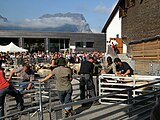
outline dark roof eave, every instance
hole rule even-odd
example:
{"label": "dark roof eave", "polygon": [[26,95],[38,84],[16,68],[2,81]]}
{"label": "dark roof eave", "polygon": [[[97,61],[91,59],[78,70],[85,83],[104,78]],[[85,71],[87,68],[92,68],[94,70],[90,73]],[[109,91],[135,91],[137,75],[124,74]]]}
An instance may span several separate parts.
{"label": "dark roof eave", "polygon": [[131,41],[128,45],[136,44],[144,42],[152,41],[155,40],[160,39],[160,35],[159,35],[152,37],[143,39],[141,40],[137,40]]}

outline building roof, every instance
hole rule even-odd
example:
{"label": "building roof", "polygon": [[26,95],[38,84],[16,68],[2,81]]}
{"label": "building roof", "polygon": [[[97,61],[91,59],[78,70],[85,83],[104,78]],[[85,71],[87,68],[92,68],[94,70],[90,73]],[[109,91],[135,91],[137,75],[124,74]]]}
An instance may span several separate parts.
{"label": "building roof", "polygon": [[117,12],[119,8],[119,6],[121,2],[122,1],[124,0],[119,0],[116,5],[111,14],[106,23],[101,32],[104,33],[106,33],[106,30],[107,28],[110,24]]}
{"label": "building roof", "polygon": [[129,45],[136,44],[144,42],[152,41],[155,40],[160,39],[160,35],[159,35],[152,37],[143,39],[141,40],[135,40],[130,42]]}

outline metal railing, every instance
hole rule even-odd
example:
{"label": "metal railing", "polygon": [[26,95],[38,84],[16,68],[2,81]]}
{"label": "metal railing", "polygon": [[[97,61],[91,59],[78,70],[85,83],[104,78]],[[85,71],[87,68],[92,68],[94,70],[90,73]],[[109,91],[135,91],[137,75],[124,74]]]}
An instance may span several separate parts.
{"label": "metal railing", "polygon": [[[74,119],[89,119],[94,120],[101,119],[114,120],[121,119],[125,120],[143,119],[147,119],[150,117],[150,113],[152,109],[152,108],[159,97],[160,92],[159,87],[160,80],[158,76],[154,77],[151,76],[145,79],[149,79],[153,78],[151,82],[146,84],[127,88],[119,91],[114,91],[108,94],[100,94],[100,96],[83,100],[78,100],[77,98],[74,102],[63,105],[60,104],[59,101],[58,97],[56,93],[56,89],[54,87],[53,79],[50,80],[49,84],[34,82],[35,88],[30,90],[26,90],[23,94],[26,101],[29,97],[28,97],[24,96],[26,95],[31,93],[30,98],[34,98],[36,100],[31,101],[29,106],[28,108],[26,104],[26,109],[22,111],[9,113],[5,116],[0,118],[13,119],[14,117],[17,119],[22,120],[20,119],[27,120],[36,120],[34,119],[41,120],[50,120],[63,119],[67,120]],[[87,111],[85,107],[82,111],[84,112],[77,112],[79,108],[80,109],[83,109],[78,106],[82,104],[83,103],[88,103],[92,102],[96,100],[100,100],[104,98],[108,98],[117,94],[122,94],[124,93],[128,93],[128,98],[124,100],[113,102],[115,103],[109,104],[102,104],[98,106],[90,106],[90,110],[89,108]],[[70,117],[66,118],[63,117],[63,108],[67,107],[68,106],[73,106],[77,114]],[[144,94],[133,96],[133,91],[135,91],[141,88],[148,87],[150,86],[154,89],[151,90],[153,91],[147,92]],[[8,102],[11,102],[13,99],[14,98],[11,98],[6,101],[6,109],[12,110],[11,109],[13,108],[10,106],[7,107]],[[136,80],[143,78],[143,76],[139,76]],[[78,75],[73,77],[79,80]],[[108,76],[108,77],[112,78],[114,77],[112,76]],[[135,75],[132,79],[136,79]],[[74,90],[78,90],[77,86]],[[75,96],[76,96],[80,93],[76,93]],[[78,83],[74,84],[78,86]],[[13,106],[16,103],[12,103]],[[118,77],[115,76],[117,80]],[[97,82],[99,82],[98,80],[97,78]],[[125,79],[127,78],[126,76]]]}
{"label": "metal railing", "polygon": [[[130,98],[127,99],[122,101],[116,102],[113,104],[108,105],[104,105],[99,108],[100,107],[95,107],[93,110],[84,112],[76,115],[69,118],[65,118],[65,120],[75,119],[79,118],[83,118],[86,119],[84,117],[85,115],[88,120],[88,116],[90,120],[104,119],[108,120],[112,119],[116,119],[114,120],[121,119],[143,119],[144,117],[144,116],[149,119],[151,110],[154,105],[156,101],[156,98],[158,98],[160,93],[160,90],[157,90],[152,92],[138,96]],[[91,98],[87,100],[81,100],[77,102],[71,103],[69,104],[56,106],[52,108],[55,112],[64,107],[72,105],[77,105],[83,103],[94,101],[98,99],[101,99],[105,97],[109,97],[115,94],[119,93],[123,93],[127,92],[129,93],[134,90],[152,85],[159,83],[160,83],[160,81],[156,81],[151,83],[139,86],[137,86],[133,88],[128,88],[125,90],[120,91],[105,95],[94,97],[96,98]],[[119,113],[123,111],[126,111],[123,113]],[[96,116],[94,115],[95,113],[96,115]],[[121,105],[124,104],[126,105]],[[151,97],[148,97],[149,96]]]}
{"label": "metal railing", "polygon": [[[133,88],[137,86],[144,85],[142,84],[147,84],[153,81],[157,78],[159,78],[160,80],[160,76],[150,76],[134,75],[130,77],[124,77],[116,76],[113,74],[104,74],[99,76],[99,94],[100,96],[106,94],[112,93],[113,92],[125,90],[127,88]],[[131,93],[126,92],[126,93],[115,94],[114,96],[109,97],[101,99],[100,100],[101,103],[109,103],[106,101],[119,101],[124,100],[129,98],[127,97],[134,97],[139,95],[142,94],[150,92],[154,91],[153,90],[153,86],[147,87],[145,87],[131,91]]]}

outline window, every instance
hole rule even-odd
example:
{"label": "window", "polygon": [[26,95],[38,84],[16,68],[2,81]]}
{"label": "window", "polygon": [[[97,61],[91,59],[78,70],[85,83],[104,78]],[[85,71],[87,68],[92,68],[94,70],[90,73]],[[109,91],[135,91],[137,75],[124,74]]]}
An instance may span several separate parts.
{"label": "window", "polygon": [[64,39],[60,40],[60,49],[64,49],[65,45],[64,47],[65,43],[64,45],[64,40],[62,40]]}
{"label": "window", "polygon": [[69,48],[69,40],[65,40],[65,48]]}
{"label": "window", "polygon": [[94,42],[86,42],[86,48],[93,48]]}
{"label": "window", "polygon": [[76,48],[83,48],[83,42],[76,42]]}

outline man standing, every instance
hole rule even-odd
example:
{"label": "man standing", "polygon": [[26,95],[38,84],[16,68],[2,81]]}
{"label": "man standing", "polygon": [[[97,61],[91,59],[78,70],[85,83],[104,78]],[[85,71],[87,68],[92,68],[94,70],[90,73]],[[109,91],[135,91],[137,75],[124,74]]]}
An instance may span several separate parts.
{"label": "man standing", "polygon": [[134,74],[134,70],[131,68],[127,62],[120,62],[122,61],[118,58],[116,58],[115,57],[114,62],[116,65],[116,71],[117,75],[121,76],[132,75]]}
{"label": "man standing", "polygon": [[[93,73],[94,63],[93,65],[94,59],[93,57],[89,57],[88,61],[83,61],[81,62],[80,73],[79,71],[80,75],[80,98],[81,100],[85,99],[85,87],[86,85],[88,92],[89,90],[89,97],[94,97],[96,96],[94,83],[93,82],[93,76],[92,78]],[[87,103],[84,103],[83,102],[82,107],[87,105],[85,104]]]}
{"label": "man standing", "polygon": [[[71,101],[72,91],[73,91],[72,88],[72,83],[71,85],[72,77],[72,72],[70,68],[66,67],[66,62],[65,58],[61,57],[58,60],[58,67],[54,68],[51,74],[50,74],[43,79],[41,80],[39,80],[39,82],[43,82],[46,81],[53,76],[55,76],[56,84],[56,88],[58,91],[59,98],[62,104],[65,104],[73,101]],[[67,107],[65,107],[65,117],[67,117],[74,114],[76,113],[73,111],[71,106]]]}
{"label": "man standing", "polygon": [[55,52],[52,60],[51,61],[51,67],[52,71],[55,67],[57,67],[59,55],[58,52]]}

